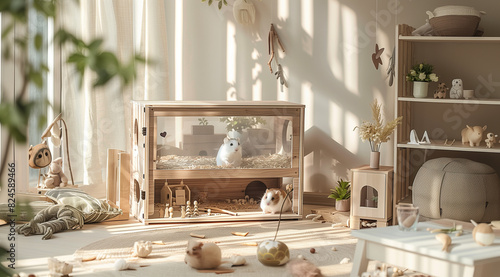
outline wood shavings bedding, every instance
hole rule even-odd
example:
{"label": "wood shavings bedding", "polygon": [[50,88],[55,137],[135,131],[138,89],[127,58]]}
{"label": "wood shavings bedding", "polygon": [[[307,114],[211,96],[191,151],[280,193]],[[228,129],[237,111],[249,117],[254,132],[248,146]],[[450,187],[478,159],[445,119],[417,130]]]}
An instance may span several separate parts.
{"label": "wood shavings bedding", "polygon": [[[200,156],[188,156],[168,155],[166,156],[161,156],[157,163],[157,169],[220,169],[224,167],[216,166],[216,157]],[[258,168],[291,168],[291,159],[288,155],[274,154],[255,156],[242,159],[242,165],[238,168],[247,168],[251,169]]]}

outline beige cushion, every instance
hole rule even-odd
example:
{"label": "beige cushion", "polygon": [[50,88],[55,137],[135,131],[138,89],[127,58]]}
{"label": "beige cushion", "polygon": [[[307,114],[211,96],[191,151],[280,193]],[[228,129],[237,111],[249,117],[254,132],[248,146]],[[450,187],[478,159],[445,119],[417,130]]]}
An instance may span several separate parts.
{"label": "beige cushion", "polygon": [[121,210],[113,207],[106,202],[108,201],[97,199],[82,191],[77,189],[65,188],[55,188],[57,189],[52,189],[46,192],[46,196],[59,204],[64,204],[72,206],[84,213],[85,223],[94,223],[103,221],[117,216],[123,213]]}

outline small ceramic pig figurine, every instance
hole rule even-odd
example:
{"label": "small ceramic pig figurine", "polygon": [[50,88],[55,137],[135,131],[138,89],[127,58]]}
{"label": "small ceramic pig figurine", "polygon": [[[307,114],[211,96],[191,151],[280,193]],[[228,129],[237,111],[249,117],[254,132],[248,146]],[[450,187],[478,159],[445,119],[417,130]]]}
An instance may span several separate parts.
{"label": "small ceramic pig figurine", "polygon": [[486,124],[484,127],[479,126],[475,126],[471,127],[467,125],[466,124],[466,128],[464,128],[461,132],[462,140],[462,144],[469,143],[471,147],[478,146],[479,146],[481,142],[483,139],[483,133],[487,128]]}

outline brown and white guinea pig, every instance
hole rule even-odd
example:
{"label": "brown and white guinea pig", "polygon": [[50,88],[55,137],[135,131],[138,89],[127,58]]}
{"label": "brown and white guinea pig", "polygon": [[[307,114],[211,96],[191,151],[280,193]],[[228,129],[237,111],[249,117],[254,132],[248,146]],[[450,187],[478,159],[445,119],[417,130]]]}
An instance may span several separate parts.
{"label": "brown and white guinea pig", "polygon": [[220,147],[216,158],[217,166],[230,167],[240,167],[242,160],[242,150],[239,139],[232,138],[226,137],[223,143]]}
{"label": "brown and white guinea pig", "polygon": [[283,204],[283,212],[289,211],[292,205],[291,200],[287,197],[285,201],[286,194],[287,194],[285,190],[277,188],[268,188],[261,199],[260,206],[264,214],[269,212],[273,214],[281,212],[280,211]]}
{"label": "brown and white guinea pig", "polygon": [[220,266],[222,262],[221,257],[221,250],[216,244],[208,242],[204,243],[203,242],[192,239],[188,241],[185,258],[185,263],[191,267],[197,269],[212,269],[216,268]]}

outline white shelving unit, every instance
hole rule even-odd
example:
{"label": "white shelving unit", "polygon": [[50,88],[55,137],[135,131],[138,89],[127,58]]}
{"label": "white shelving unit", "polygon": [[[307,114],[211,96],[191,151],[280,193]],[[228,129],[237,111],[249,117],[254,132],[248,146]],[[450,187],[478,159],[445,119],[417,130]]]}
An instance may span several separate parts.
{"label": "white shelving unit", "polygon": [[[473,126],[478,125],[488,127],[485,133],[491,132],[500,135],[500,97],[500,37],[454,37],[410,36],[414,28],[407,25],[398,25],[396,32],[396,116],[403,116],[403,122],[396,132],[394,176],[394,192],[395,204],[411,196],[411,186],[416,173],[422,164],[429,159],[446,156],[467,158],[488,164],[500,173],[500,144],[496,144],[493,148],[487,148],[484,142],[478,147],[471,147],[467,144],[462,145],[460,132],[467,125]],[[433,93],[437,83],[431,83],[428,98],[416,98],[412,97],[413,83],[405,80],[406,74],[413,65],[422,62],[432,64],[439,79],[439,83],[443,82],[450,88],[452,79],[461,78],[464,84],[464,89],[475,89],[478,99],[433,99]],[[408,144],[410,131],[415,129],[421,137],[426,130],[430,138],[432,144]],[[456,141],[450,146],[452,140]]]}

